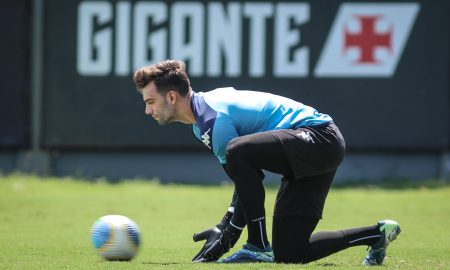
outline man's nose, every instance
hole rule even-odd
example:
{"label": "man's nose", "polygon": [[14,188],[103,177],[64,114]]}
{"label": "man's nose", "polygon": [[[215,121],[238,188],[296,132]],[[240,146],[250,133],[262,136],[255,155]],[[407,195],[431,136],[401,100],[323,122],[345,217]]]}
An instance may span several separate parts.
{"label": "man's nose", "polygon": [[153,111],[150,107],[151,106],[146,105],[145,112],[147,115],[152,115]]}

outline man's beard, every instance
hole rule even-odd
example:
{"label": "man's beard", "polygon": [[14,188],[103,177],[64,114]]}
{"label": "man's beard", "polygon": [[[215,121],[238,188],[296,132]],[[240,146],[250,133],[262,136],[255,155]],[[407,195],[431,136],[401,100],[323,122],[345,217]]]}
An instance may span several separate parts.
{"label": "man's beard", "polygon": [[160,126],[166,125],[166,124],[170,123],[170,121],[166,119],[158,119],[157,122]]}
{"label": "man's beard", "polygon": [[174,117],[175,115],[175,111],[173,107],[169,107],[169,104],[168,107],[167,114],[160,115],[160,116],[157,121],[160,126],[165,125],[167,124],[175,121]]}

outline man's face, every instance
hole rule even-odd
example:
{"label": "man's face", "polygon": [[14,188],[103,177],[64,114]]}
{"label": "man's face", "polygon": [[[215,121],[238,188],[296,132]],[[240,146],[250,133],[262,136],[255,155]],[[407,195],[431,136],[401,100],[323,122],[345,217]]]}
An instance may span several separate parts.
{"label": "man's face", "polygon": [[153,117],[157,121],[159,125],[164,125],[174,121],[175,114],[175,110],[174,105],[170,103],[169,96],[168,98],[169,92],[164,96],[159,93],[154,82],[151,82],[142,89],[143,99],[146,105],[145,109],[145,113]]}

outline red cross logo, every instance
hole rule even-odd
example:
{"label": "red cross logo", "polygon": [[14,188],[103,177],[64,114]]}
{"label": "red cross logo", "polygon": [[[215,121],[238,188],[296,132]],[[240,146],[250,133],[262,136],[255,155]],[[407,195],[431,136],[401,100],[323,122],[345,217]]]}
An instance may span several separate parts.
{"label": "red cross logo", "polygon": [[375,33],[375,22],[382,16],[356,16],[360,22],[361,26],[361,31],[358,33],[352,33],[348,31],[347,26],[345,29],[344,46],[344,50],[347,50],[351,47],[357,47],[361,50],[360,58],[355,62],[358,64],[376,64],[377,62],[374,56],[374,49],[377,47],[383,47],[387,48],[391,53],[392,49],[392,42],[391,38],[392,34],[392,27],[388,32],[384,33]]}

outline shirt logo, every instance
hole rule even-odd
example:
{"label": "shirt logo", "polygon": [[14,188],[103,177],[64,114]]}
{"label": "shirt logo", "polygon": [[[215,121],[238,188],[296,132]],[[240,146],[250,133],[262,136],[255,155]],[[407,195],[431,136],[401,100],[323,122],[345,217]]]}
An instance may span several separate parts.
{"label": "shirt logo", "polygon": [[314,72],[316,77],[393,77],[420,8],[420,4],[416,3],[344,3],[340,7]]}
{"label": "shirt logo", "polygon": [[210,142],[210,137],[208,133],[209,133],[211,129],[210,128],[202,135],[201,136],[201,141],[210,149],[211,149]]}
{"label": "shirt logo", "polygon": [[296,134],[296,135],[305,141],[309,143],[315,143],[309,131],[301,131],[300,133]]}

